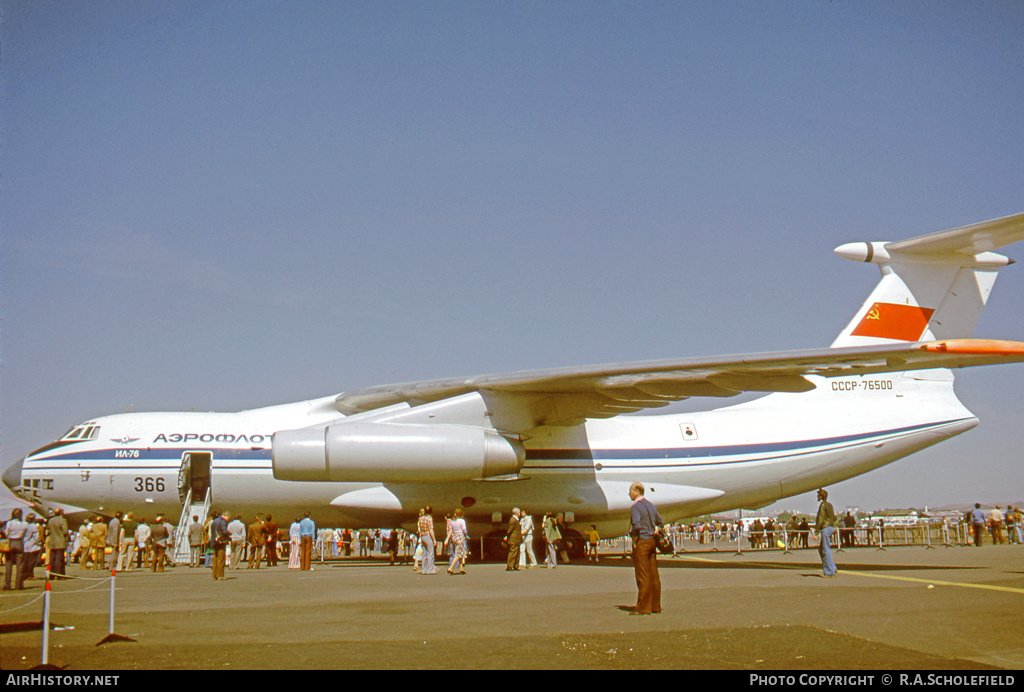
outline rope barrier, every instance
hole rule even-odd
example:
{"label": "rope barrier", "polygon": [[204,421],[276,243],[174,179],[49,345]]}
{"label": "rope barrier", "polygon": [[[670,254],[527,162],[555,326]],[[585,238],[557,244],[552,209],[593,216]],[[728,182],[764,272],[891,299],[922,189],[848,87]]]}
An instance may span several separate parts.
{"label": "rope barrier", "polygon": [[32,626],[26,629],[35,629],[41,626],[42,632],[42,646],[41,663],[42,667],[48,667],[48,652],[51,627],[50,623],[53,576],[69,580],[78,580],[95,583],[80,589],[59,591],[63,595],[71,595],[94,590],[109,582],[109,610],[108,633],[96,646],[109,643],[122,642],[136,642],[133,638],[115,633],[115,612],[116,570],[111,570],[110,577],[82,577],[71,575],[63,575],[47,572],[47,579],[45,583],[44,592],[24,604],[4,609],[5,613],[23,610],[43,600],[43,613],[41,622]]}
{"label": "rope barrier", "polygon": [[4,609],[4,612],[11,612],[23,609],[28,607],[37,602],[44,597],[42,594],[34,596],[36,597],[22,605]]}
{"label": "rope barrier", "polygon": [[[854,548],[873,548],[882,552],[893,546],[915,546],[930,550],[935,549],[940,544],[947,548],[970,545],[972,541],[970,527],[960,524],[933,523],[916,525],[853,527],[838,526],[834,533],[836,550],[842,552]],[[684,528],[674,542],[679,553],[687,549],[680,547],[683,540],[699,542],[700,548],[715,552],[721,550],[726,540],[735,547],[734,555],[742,555],[746,550],[755,552],[779,550],[787,555],[798,549],[810,549],[815,545],[801,545],[805,536],[815,535],[813,531],[791,530],[784,527],[778,527],[770,533],[764,530],[756,531],[746,527],[739,529],[729,528],[704,530],[704,538],[696,531]]]}
{"label": "rope barrier", "polygon": [[102,577],[90,577],[56,573],[47,571],[46,574],[48,579],[52,579],[56,578],[60,580],[77,581],[96,581],[105,582],[110,578],[106,576]]}

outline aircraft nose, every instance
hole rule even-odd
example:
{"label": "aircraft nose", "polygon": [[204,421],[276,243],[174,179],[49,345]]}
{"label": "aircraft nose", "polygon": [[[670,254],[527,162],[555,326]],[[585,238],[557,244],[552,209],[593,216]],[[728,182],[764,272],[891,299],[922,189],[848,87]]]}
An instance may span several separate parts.
{"label": "aircraft nose", "polygon": [[13,489],[21,485],[21,477],[24,457],[17,462],[8,466],[0,477],[5,485],[9,488]]}

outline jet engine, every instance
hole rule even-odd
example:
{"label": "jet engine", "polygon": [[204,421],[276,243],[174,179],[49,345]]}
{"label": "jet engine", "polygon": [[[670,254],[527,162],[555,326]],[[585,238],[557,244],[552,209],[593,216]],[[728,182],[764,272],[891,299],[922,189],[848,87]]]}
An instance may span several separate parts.
{"label": "jet engine", "polygon": [[325,427],[280,431],[273,435],[272,454],[273,474],[276,479],[296,481],[381,482],[440,482],[470,480],[518,473],[526,458],[521,442],[503,436],[495,431],[479,427],[449,424],[434,425],[378,423],[341,423]]}

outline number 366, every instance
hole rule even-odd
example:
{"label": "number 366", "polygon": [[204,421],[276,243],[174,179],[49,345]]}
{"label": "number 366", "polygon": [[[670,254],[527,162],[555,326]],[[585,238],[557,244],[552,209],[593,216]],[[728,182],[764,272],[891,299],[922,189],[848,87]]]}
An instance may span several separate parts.
{"label": "number 366", "polygon": [[138,492],[146,491],[147,492],[163,492],[165,487],[163,478],[154,478],[148,477],[144,478],[140,477],[136,477],[134,480],[135,483],[134,490]]}

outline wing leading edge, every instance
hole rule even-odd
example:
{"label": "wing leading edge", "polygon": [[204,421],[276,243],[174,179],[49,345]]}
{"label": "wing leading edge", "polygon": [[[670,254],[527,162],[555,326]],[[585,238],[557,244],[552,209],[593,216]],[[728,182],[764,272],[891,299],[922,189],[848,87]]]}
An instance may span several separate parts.
{"label": "wing leading edge", "polygon": [[694,396],[732,397],[742,392],[804,392],[816,387],[806,376],[836,377],[937,368],[956,368],[1024,361],[1024,342],[960,339],[931,342],[862,347],[828,348],[797,351],[573,367],[379,386],[342,393],[335,399],[338,411],[350,415],[402,403],[414,406],[479,391],[488,404],[496,428],[517,434],[543,425],[576,425],[588,418],[607,418],[648,408],[656,408]]}

